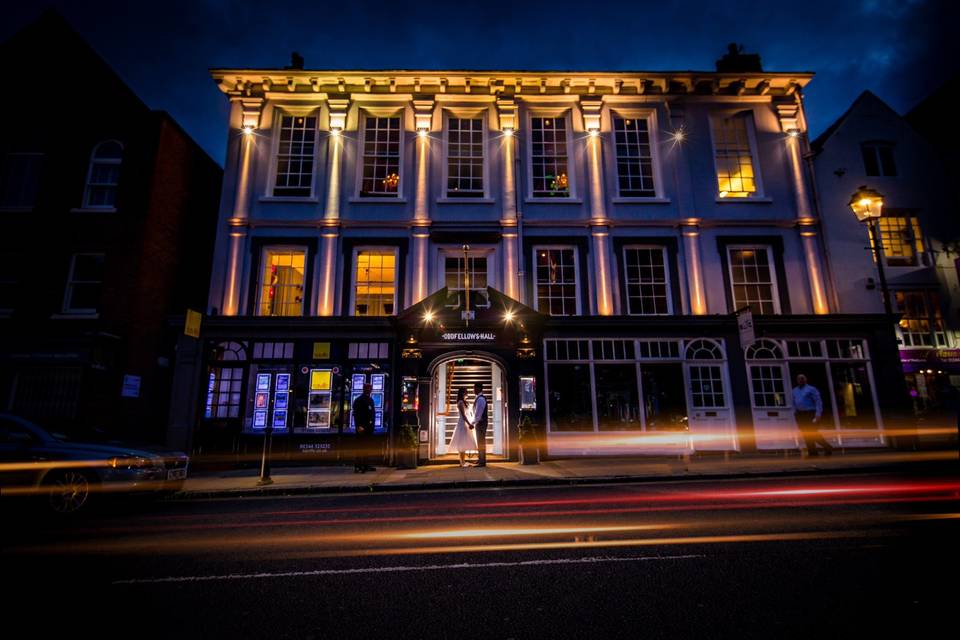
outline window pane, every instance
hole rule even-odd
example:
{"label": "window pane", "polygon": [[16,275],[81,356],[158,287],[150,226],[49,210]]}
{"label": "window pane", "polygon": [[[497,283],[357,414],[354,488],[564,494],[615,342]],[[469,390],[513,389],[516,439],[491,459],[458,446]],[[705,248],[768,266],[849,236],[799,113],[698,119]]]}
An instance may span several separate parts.
{"label": "window pane", "polygon": [[669,306],[664,249],[660,247],[632,247],[624,249],[625,275],[627,294],[628,313],[634,315],[664,314],[669,312]]}
{"label": "window pane", "polygon": [[669,364],[644,364],[641,368],[641,375],[643,398],[643,409],[645,414],[647,430],[687,430],[687,410],[682,365],[678,363]]}
{"label": "window pane", "polygon": [[775,297],[775,287],[767,247],[755,248],[730,248],[728,253],[730,262],[731,279],[734,307],[738,309],[749,306],[754,314],[773,314],[779,312],[778,303]]}
{"label": "window pane", "polygon": [[589,364],[548,364],[549,385],[550,425],[552,431],[593,431],[591,389]]}
{"label": "window pane", "polygon": [[307,117],[303,116],[283,115],[280,121],[280,142],[278,147],[275,184],[273,192],[273,196],[303,197],[310,196],[313,181],[317,118],[313,116]]}
{"label": "window pane", "polygon": [[484,192],[483,180],[484,160],[482,140],[483,124],[482,118],[470,119],[448,118],[448,178],[447,193],[448,197],[481,197]]}
{"label": "window pane", "polygon": [[919,223],[913,218],[894,216],[883,216],[878,221],[883,252],[887,264],[894,266],[913,266],[917,264],[917,257],[914,249],[915,245],[913,236],[914,228],[919,229]]}
{"label": "window pane", "polygon": [[575,315],[577,311],[576,286],[577,282],[576,256],[574,248],[536,249],[536,273],[537,307],[539,311],[553,315]]}
{"label": "window pane", "polygon": [[632,364],[599,364],[594,364],[597,394],[598,426],[600,430],[641,430],[641,423],[639,409],[636,366]]}
{"label": "window pane", "polygon": [[64,312],[94,312],[98,310],[101,302],[102,286],[105,257],[101,254],[77,254],[72,259],[65,300]]}
{"label": "window pane", "polygon": [[613,125],[618,174],[619,195],[623,197],[652,197],[656,195],[653,180],[653,167],[648,122],[645,118],[632,119],[613,117]]}
{"label": "window pane", "polygon": [[719,196],[724,198],[749,197],[756,194],[755,174],[747,122],[747,115],[741,114],[729,118],[716,117],[711,120],[714,140],[715,161],[717,170]]}
{"label": "window pane", "polygon": [[364,133],[364,148],[362,178],[360,196],[365,197],[396,197],[399,192],[400,153],[399,149],[400,131],[400,117],[369,117],[365,118]]}
{"label": "window pane", "polygon": [[383,250],[366,250],[358,252],[355,273],[355,315],[368,316],[385,316],[395,314],[396,268],[395,252],[391,249]]}
{"label": "window pane", "polygon": [[293,248],[267,249],[264,254],[264,262],[261,270],[260,291],[260,300],[257,316],[303,316],[303,305],[305,266],[305,250]]}
{"label": "window pane", "polygon": [[860,428],[873,429],[877,428],[876,420],[873,407],[873,401],[866,369],[866,364],[856,363],[831,363],[830,367],[834,385],[834,394],[836,399],[841,428]]}
{"label": "window pane", "polygon": [[535,117],[531,119],[531,124],[533,143],[531,147],[531,159],[532,189],[534,197],[566,197],[570,196],[567,157],[566,119],[562,117],[556,118]]}

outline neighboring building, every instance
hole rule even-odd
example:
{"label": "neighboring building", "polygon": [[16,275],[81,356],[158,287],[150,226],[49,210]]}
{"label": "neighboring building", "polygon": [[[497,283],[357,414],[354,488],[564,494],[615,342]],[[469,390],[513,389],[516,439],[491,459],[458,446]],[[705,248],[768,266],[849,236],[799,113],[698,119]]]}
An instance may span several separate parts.
{"label": "neighboring building", "polygon": [[[798,441],[790,394],[792,380],[802,372],[823,392],[827,436],[846,447],[886,444],[883,409],[895,409],[905,395],[892,328],[875,309],[851,314],[831,286],[804,161],[806,126],[800,94],[811,73],[763,73],[753,56],[739,69],[736,51],[724,60],[726,72],[356,71],[285,69],[215,69],[211,75],[231,103],[229,144],[208,312],[201,341],[182,339],[169,440],[178,446],[258,453],[266,426],[275,425],[274,449],[335,460],[351,447],[350,400],[364,380],[374,384],[379,430],[390,445],[400,423],[419,421],[421,458],[443,458],[455,421],[455,389],[480,380],[491,398],[490,450],[497,456],[515,456],[521,409],[543,430],[549,455],[610,454],[796,448]],[[751,307],[758,340],[742,344],[734,310]]]}
{"label": "neighboring building", "polygon": [[921,136],[909,122],[868,90],[857,98],[851,107],[813,143],[815,170],[824,228],[838,293],[847,310],[873,314],[883,310],[879,278],[866,227],[857,221],[849,206],[850,197],[863,184],[882,193],[884,203],[878,225],[883,266],[895,313],[901,314],[896,328],[903,369],[916,416],[924,418],[941,410],[937,390],[945,382],[960,388],[960,289],[958,282],[960,219],[955,188],[935,145]]}
{"label": "neighboring building", "polygon": [[0,45],[0,66],[12,87],[0,107],[0,116],[8,125],[0,142],[0,401],[2,408],[34,419],[60,430],[99,428],[136,438],[162,438],[168,407],[175,335],[168,327],[168,314],[182,314],[187,306],[204,309],[222,171],[166,113],[150,110],[57,14],[48,13]]}

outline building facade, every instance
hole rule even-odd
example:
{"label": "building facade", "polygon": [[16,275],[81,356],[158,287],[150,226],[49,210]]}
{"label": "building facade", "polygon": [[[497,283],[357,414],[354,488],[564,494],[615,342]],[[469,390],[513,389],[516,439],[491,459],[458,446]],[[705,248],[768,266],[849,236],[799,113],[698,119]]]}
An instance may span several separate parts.
{"label": "building facade", "polygon": [[945,408],[939,396],[945,383],[960,388],[960,243],[960,213],[944,160],[933,145],[909,122],[872,93],[864,92],[843,116],[814,141],[814,163],[823,215],[824,232],[831,256],[843,256],[833,263],[839,295],[850,310],[872,314],[883,310],[880,275],[866,227],[858,222],[848,206],[851,196],[862,184],[883,195],[882,216],[878,221],[880,255],[893,309],[899,315],[895,327],[904,374],[914,415],[926,423],[939,419]]}
{"label": "building facade", "polygon": [[[502,457],[515,457],[521,414],[537,426],[548,455],[589,455],[797,448],[800,444],[791,406],[791,381],[802,372],[823,391],[827,436],[844,447],[885,445],[886,410],[903,395],[893,331],[876,311],[847,313],[827,267],[805,156],[807,149],[801,92],[812,74],[738,70],[720,72],[586,72],[340,71],[217,69],[211,75],[231,104],[229,146],[209,302],[201,340],[183,339],[170,443],[253,452],[268,425],[280,450],[335,460],[351,443],[350,401],[364,382],[372,382],[385,452],[392,451],[400,423],[417,424],[421,459],[443,458],[455,422],[455,390],[480,380],[493,400],[489,450]],[[752,309],[753,336],[739,330],[735,310]]]}
{"label": "building facade", "polygon": [[[3,100],[0,113],[9,126],[0,145],[0,409],[29,417],[57,431],[101,429],[136,440],[162,440],[165,435],[176,333],[168,329],[166,316],[205,304],[222,171],[167,114],[149,109],[94,51],[56,14],[48,13],[0,46],[0,65],[10,78],[41,79],[56,73],[56,82],[38,82],[31,100]],[[63,96],[75,97],[65,113]]]}

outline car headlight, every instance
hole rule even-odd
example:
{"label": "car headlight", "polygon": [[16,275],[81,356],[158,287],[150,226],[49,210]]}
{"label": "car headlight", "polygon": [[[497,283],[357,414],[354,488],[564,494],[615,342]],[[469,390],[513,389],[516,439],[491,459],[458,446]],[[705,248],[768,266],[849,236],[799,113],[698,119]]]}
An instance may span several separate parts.
{"label": "car headlight", "polygon": [[115,469],[143,469],[160,466],[160,464],[149,458],[137,457],[125,457],[127,458],[114,457],[109,460],[109,465]]}

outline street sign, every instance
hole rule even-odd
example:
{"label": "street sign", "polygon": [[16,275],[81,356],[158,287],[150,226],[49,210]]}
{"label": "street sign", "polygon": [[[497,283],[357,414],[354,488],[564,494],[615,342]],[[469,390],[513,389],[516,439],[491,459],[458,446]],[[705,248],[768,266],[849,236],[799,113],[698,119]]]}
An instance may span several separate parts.
{"label": "street sign", "polygon": [[187,309],[184,330],[184,334],[196,338],[200,338],[200,330],[202,317],[202,313],[189,309]]}
{"label": "street sign", "polygon": [[745,348],[754,342],[756,339],[752,314],[750,307],[744,307],[736,312],[737,321],[741,346]]}

